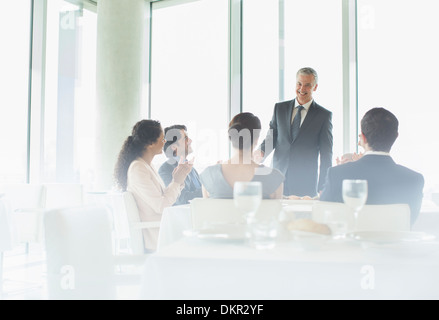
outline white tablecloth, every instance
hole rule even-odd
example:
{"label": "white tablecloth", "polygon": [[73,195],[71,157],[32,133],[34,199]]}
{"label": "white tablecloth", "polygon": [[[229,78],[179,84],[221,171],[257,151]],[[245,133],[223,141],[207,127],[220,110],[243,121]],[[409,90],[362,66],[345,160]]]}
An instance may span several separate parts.
{"label": "white tablecloth", "polygon": [[280,243],[275,249],[261,251],[251,248],[242,243],[232,243],[186,238],[172,244],[148,258],[145,264],[141,299],[227,300],[316,299],[439,299],[439,246],[438,242],[372,247],[364,248],[357,242],[340,243],[330,242],[318,250],[308,251],[291,242]]}

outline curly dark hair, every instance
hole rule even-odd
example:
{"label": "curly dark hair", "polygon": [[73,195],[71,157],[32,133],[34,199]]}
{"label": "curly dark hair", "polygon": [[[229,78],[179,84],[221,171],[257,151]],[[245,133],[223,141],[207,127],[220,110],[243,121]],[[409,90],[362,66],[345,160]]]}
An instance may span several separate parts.
{"label": "curly dark hair", "polygon": [[155,120],[141,120],[135,124],[132,130],[132,133],[124,142],[120,152],[115,166],[114,175],[116,187],[122,191],[126,191],[127,185],[127,175],[130,164],[137,158],[141,156],[145,150],[145,147],[156,142],[161,135],[162,129],[160,122]]}
{"label": "curly dark hair", "polygon": [[261,123],[259,118],[253,114],[249,112],[244,112],[236,115],[232,119],[229,124],[228,135],[229,133],[229,139],[232,143],[232,146],[240,150],[249,149],[253,146],[254,141],[258,139],[260,134],[261,127]]}

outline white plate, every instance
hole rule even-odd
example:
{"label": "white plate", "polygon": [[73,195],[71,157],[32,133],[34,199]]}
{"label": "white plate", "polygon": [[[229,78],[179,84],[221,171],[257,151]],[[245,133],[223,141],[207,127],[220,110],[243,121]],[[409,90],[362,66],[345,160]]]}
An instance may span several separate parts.
{"label": "white plate", "polygon": [[234,224],[223,224],[219,225],[215,225],[198,230],[190,231],[186,231],[184,235],[194,236],[200,239],[209,239],[214,240],[218,239],[231,240],[235,241],[236,240],[244,240],[246,237],[246,225]]}
{"label": "white plate", "polygon": [[357,232],[350,233],[346,236],[351,239],[363,242],[368,242],[384,244],[393,243],[408,242],[423,241],[432,240],[436,237],[422,232],[409,232],[387,231],[359,231]]}

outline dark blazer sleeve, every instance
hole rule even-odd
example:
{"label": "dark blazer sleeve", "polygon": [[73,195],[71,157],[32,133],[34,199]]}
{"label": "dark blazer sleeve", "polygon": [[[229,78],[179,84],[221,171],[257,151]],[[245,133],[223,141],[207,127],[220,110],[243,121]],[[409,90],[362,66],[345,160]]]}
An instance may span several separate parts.
{"label": "dark blazer sleeve", "polygon": [[416,174],[415,180],[414,180],[412,185],[413,185],[414,190],[417,190],[412,194],[413,200],[409,204],[411,211],[411,225],[413,225],[416,221],[418,217],[421,210],[423,196],[424,182],[425,184],[424,177],[420,174]]}
{"label": "dark blazer sleeve", "polygon": [[[178,205],[187,204],[189,200],[191,200],[196,197],[202,197],[202,189],[200,188],[197,189],[191,188],[191,184],[188,176],[185,181],[185,185],[181,192],[179,197],[173,205]],[[167,187],[171,183],[173,179],[172,175],[173,171],[177,164],[173,165],[166,162],[159,168],[159,174]],[[198,173],[193,169],[195,173],[194,175],[198,180],[201,186],[201,184]]]}
{"label": "dark blazer sleeve", "polygon": [[[272,119],[270,122],[269,126],[269,130],[267,133],[266,137],[262,143],[259,149],[264,152],[264,160],[268,157],[271,152],[276,148],[277,137],[278,133],[277,109],[277,103],[274,108]],[[273,148],[266,149],[266,141],[272,141],[273,146],[271,147]]]}
{"label": "dark blazer sleeve", "polygon": [[166,162],[165,161],[160,167],[158,172],[162,179],[165,185],[167,186],[172,182],[173,176],[172,178],[172,173],[175,167],[175,166],[172,165]]}
{"label": "dark blazer sleeve", "polygon": [[197,197],[202,197],[202,195],[201,182],[198,173],[194,170],[196,169],[191,169],[195,172],[194,176],[198,179],[200,186],[200,188],[195,189],[191,188],[189,178],[186,178],[185,182],[185,186],[175,204],[176,205],[180,205],[189,203],[189,200],[191,200]]}
{"label": "dark blazer sleeve", "polygon": [[343,200],[341,196],[341,191],[340,187],[336,185],[335,181],[334,174],[333,175],[334,168],[329,168],[327,172],[327,173],[324,186],[322,192],[320,196],[320,200],[322,201],[339,202],[343,202]]}
{"label": "dark blazer sleeve", "polygon": [[320,163],[320,167],[318,187],[319,192],[323,190],[325,182],[327,176],[327,172],[330,167],[332,167],[333,147],[333,140],[332,127],[333,129],[332,120],[332,113],[328,112],[325,122],[324,122],[320,132],[319,139]]}

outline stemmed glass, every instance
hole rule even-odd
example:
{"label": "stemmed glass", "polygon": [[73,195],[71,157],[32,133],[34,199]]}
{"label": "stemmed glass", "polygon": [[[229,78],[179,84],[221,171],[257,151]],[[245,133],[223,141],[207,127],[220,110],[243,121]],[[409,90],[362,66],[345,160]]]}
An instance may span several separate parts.
{"label": "stemmed glass", "polygon": [[234,190],[234,203],[235,207],[242,211],[247,222],[248,223],[253,219],[259,207],[262,200],[262,182],[235,182],[233,192]]}
{"label": "stemmed glass", "polygon": [[362,209],[366,202],[368,194],[368,185],[367,180],[343,180],[342,190],[343,198],[344,203],[354,210],[354,218],[355,232],[358,228],[358,219],[359,211]]}

